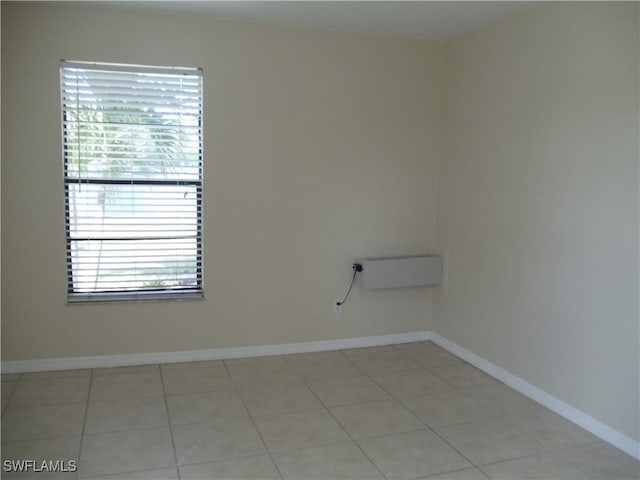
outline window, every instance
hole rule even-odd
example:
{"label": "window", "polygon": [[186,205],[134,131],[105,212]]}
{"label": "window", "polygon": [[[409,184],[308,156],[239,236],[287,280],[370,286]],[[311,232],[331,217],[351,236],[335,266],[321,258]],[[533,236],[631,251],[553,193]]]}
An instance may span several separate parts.
{"label": "window", "polygon": [[61,85],[66,231],[67,287],[69,301],[106,300],[202,297],[202,75],[199,69],[167,68],[75,62],[61,62]]}

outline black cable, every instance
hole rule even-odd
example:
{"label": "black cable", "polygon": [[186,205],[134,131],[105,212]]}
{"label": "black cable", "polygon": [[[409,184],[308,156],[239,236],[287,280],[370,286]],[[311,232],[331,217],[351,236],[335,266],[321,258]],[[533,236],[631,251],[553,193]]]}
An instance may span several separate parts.
{"label": "black cable", "polygon": [[344,300],[340,301],[336,303],[337,305],[341,306],[345,304],[349,296],[355,281],[357,273],[362,270],[362,267],[358,264],[353,264],[352,268],[354,272],[350,286],[344,299]]}

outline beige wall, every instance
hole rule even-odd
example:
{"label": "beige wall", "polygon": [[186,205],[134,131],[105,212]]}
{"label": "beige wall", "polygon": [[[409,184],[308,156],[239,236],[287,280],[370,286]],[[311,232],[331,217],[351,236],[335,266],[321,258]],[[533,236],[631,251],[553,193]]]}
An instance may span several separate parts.
{"label": "beige wall", "polygon": [[[431,326],[431,297],[428,288],[367,292],[356,289],[341,315],[333,316],[333,303],[348,287],[354,257],[431,252],[435,239],[435,206],[442,76],[442,46],[434,43],[353,34],[251,25],[176,15],[123,12],[95,7],[15,5],[2,3],[2,360],[7,360],[198,349],[320,340],[429,330]],[[204,234],[206,301],[66,306],[64,224],[58,59],[86,60],[203,67],[205,78],[205,173]]]}
{"label": "beige wall", "polygon": [[[638,436],[638,4],[548,4],[458,39],[445,45],[353,34],[239,24],[182,16],[142,14],[95,8],[2,4],[2,360],[196,349],[332,339],[433,329],[451,340],[632,437]],[[205,301],[65,306],[64,224],[59,121],[58,59],[201,66],[205,73]],[[352,259],[358,256],[416,253],[434,250],[449,251],[447,290],[436,290],[432,320],[431,288],[368,292],[356,289],[342,316],[331,315],[333,301],[347,287]],[[436,240],[436,185],[439,189]]]}
{"label": "beige wall", "polygon": [[447,291],[440,290],[434,302],[434,329],[438,333],[635,439],[639,439],[638,222],[638,99],[638,3],[562,3],[539,6],[492,27],[463,36],[449,43],[445,55],[447,66],[443,150],[439,181],[437,248],[449,252]]}

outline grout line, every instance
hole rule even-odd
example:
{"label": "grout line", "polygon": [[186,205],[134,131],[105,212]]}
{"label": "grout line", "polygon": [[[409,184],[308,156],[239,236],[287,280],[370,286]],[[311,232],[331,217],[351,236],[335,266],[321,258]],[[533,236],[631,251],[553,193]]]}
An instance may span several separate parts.
{"label": "grout line", "polygon": [[[445,425],[438,427],[431,427],[425,421],[418,417],[427,427],[430,430],[444,442],[464,458],[474,467],[479,469],[479,466],[477,465],[469,458],[437,432],[435,428],[443,428],[455,425],[461,425],[471,423],[475,420]],[[422,368],[423,368],[449,385],[457,392],[463,395],[463,389],[453,384],[446,379],[430,369],[425,365],[419,362],[409,355],[405,353],[405,355],[411,358],[420,364]],[[404,407],[412,413],[403,403],[402,398],[395,395],[390,391],[386,389],[374,379],[370,377],[372,381],[373,381],[386,391]],[[506,422],[510,425],[502,415],[491,416],[490,414],[489,419],[494,419],[498,418]],[[489,385],[479,385],[466,388],[480,388],[488,386],[493,386],[494,384]],[[531,455],[526,455],[516,458],[523,458],[543,453],[541,452],[537,452]],[[542,444],[529,435],[525,435],[541,446]],[[427,392],[426,394],[404,398],[416,398],[422,396],[431,395]],[[445,393],[447,392],[433,392],[430,394]],[[498,385],[504,385],[501,381]],[[468,399],[474,403],[479,404],[472,400]],[[457,363],[453,363],[452,365],[457,365]],[[464,398],[468,398],[465,394]],[[486,475],[484,471],[481,472]]]}
{"label": "grout line", "polygon": [[[392,392],[385,388],[372,377],[370,375],[369,378],[381,388],[389,394],[395,400],[422,422],[426,427],[430,431],[440,438],[444,442],[471,464],[473,467],[477,466],[471,460],[464,455],[456,448],[443,438],[431,427],[423,420],[412,412],[402,403],[401,398],[393,394]],[[421,364],[420,364],[423,369],[430,371],[430,370]],[[450,383],[445,381],[448,385]],[[389,436],[388,434],[383,436]],[[410,397],[404,397],[407,398],[412,398]],[[440,377],[442,380],[445,380]]]}
{"label": "grout line", "polygon": [[[547,445],[533,436],[522,428],[508,420],[507,415],[499,416],[500,419],[508,425],[543,447],[543,451],[546,452],[556,449],[564,448],[566,447],[556,447],[549,445]],[[586,445],[596,443],[602,440],[594,436],[595,440],[591,440],[588,442],[565,446],[569,448],[582,445]],[[518,412],[517,414],[527,413],[530,411],[525,411],[523,412]],[[541,411],[539,410],[531,410],[534,411]],[[576,426],[573,423],[572,426]],[[555,416],[556,414],[552,412]]]}
{"label": "grout line", "polygon": [[166,391],[165,388],[163,374],[162,370],[158,364],[158,367],[163,394],[165,409],[167,417],[167,421],[171,439],[174,460],[174,464],[177,474],[178,480],[181,478],[180,474],[180,470],[178,466],[177,452],[175,447],[175,443],[173,433],[173,428],[171,422]]}
{"label": "grout line", "polygon": [[351,440],[368,460],[382,476],[385,480],[388,478],[380,469],[376,463],[371,459],[360,445],[357,440],[353,437],[343,425],[335,416],[331,410],[318,396],[305,381],[305,385],[307,388],[316,398],[325,409],[339,426],[347,435]]}
{"label": "grout line", "polygon": [[48,376],[38,377],[32,375],[39,373],[50,373],[48,372],[28,372],[21,375],[21,380],[29,382],[39,382],[55,380],[61,380],[82,378],[89,377],[91,374],[92,369],[88,369],[90,373],[80,374],[67,375],[55,376]]}
{"label": "grout line", "polygon": [[173,468],[177,469],[177,467],[166,466],[164,467],[157,467],[141,469],[133,470],[124,472],[120,472],[107,474],[102,474],[97,476],[87,477],[83,477],[83,479],[90,480],[95,480],[108,479],[114,476],[118,476],[129,475],[129,474],[146,472],[157,470],[163,470]]}
{"label": "grout line", "polygon": [[489,479],[493,478],[489,476],[481,467],[477,466],[475,466],[476,469],[481,472],[481,474],[485,476],[485,477]]}
{"label": "grout line", "polygon": [[82,436],[79,434],[72,435],[66,434],[68,435],[61,435],[53,437],[46,437],[30,438],[14,440],[7,440],[9,441],[3,440],[1,445],[31,442],[47,441],[51,440],[64,439],[79,438]]}
{"label": "grout line", "polygon": [[480,464],[474,465],[479,469],[486,466],[494,465],[522,459],[542,455],[552,454],[555,451],[552,449],[545,450],[537,452],[533,454],[526,455],[522,455],[515,457],[506,459],[498,460]]}
{"label": "grout line", "polygon": [[[404,405],[400,397],[396,396],[392,392],[385,388],[369,374],[366,374],[367,378],[371,381],[390,396],[392,400],[394,400],[398,403],[407,411],[428,428],[430,428],[428,424],[413,412]],[[384,400],[379,401],[388,401],[389,399]],[[371,403],[371,402],[365,402],[367,403]],[[366,403],[364,402],[360,402],[361,403]]]}
{"label": "grout line", "polygon": [[93,382],[93,370],[90,370],[89,379],[89,383],[86,400],[82,428],[80,436],[80,442],[78,450],[77,466],[76,475],[81,466],[81,454],[85,436],[86,424],[88,415],[88,411],[89,401],[91,393]]}
{"label": "grout line", "polygon": [[[447,475],[456,473],[456,474],[467,470],[475,468],[479,470],[484,479],[490,480],[490,477],[489,477],[482,471],[478,468],[474,466],[472,467],[467,467],[460,469],[452,470],[447,472],[443,472],[435,475],[439,476],[442,475]],[[433,477],[430,474],[429,476],[419,477],[415,480],[427,480]]]}
{"label": "grout line", "polygon": [[[437,427],[431,427],[423,420],[413,412],[402,402],[402,398],[414,398],[436,394],[445,392],[437,392],[425,393],[409,397],[398,397],[375,380],[370,374],[363,370],[348,356],[342,350],[335,350],[343,357],[351,363],[361,374],[367,378],[390,396],[394,400],[426,426],[425,430],[429,430],[481,472],[486,475],[482,469],[436,431],[436,428],[441,429],[451,426],[465,424],[484,419],[497,419],[512,427],[541,446],[541,450],[530,454],[483,464],[489,465],[511,461],[543,454],[554,454],[559,451],[601,443],[608,444],[597,437],[595,441],[560,447],[547,446],[529,435],[529,434],[507,420],[504,413],[499,413],[489,415],[480,419],[444,425]],[[352,377],[326,378],[304,378],[296,372],[286,355],[282,355],[286,364],[295,374],[298,379],[314,396],[339,426],[358,447],[366,457],[382,475],[386,477],[364,451],[360,445],[333,414],[330,409],[318,396],[314,390],[310,387],[309,383],[314,381],[343,380]],[[407,357],[417,362],[420,367],[407,370],[399,370],[398,373],[405,371],[417,371],[423,369],[452,386],[453,390],[484,409],[483,405],[467,396],[466,392],[476,389],[498,386],[509,388],[505,383],[498,380],[497,383],[459,387],[451,383],[406,353],[401,351],[396,345],[390,345]],[[78,456],[78,466],[80,466],[80,457],[86,432],[86,424],[88,416],[88,407],[90,403],[91,393],[93,386],[94,376],[99,377],[115,374],[139,374],[152,372],[121,372],[102,375],[95,375],[92,368],[89,375],[89,387],[86,398],[83,402],[85,406]],[[235,392],[242,403],[246,412],[251,420],[267,452],[280,476],[283,476],[255,421],[244,400],[240,394],[240,387],[231,380],[234,390],[215,390],[210,392],[221,393]],[[177,460],[177,455],[173,433],[173,427],[169,414],[167,394],[165,389],[162,369],[160,363],[157,367],[159,371],[168,423],[172,442],[175,466],[175,470],[180,479],[180,473]],[[9,396],[6,407],[2,413],[3,417],[8,408],[9,404],[22,380],[27,380],[23,374],[19,374],[15,385]],[[380,400],[362,401],[345,405],[337,405],[330,408],[388,401],[390,399],[378,399]],[[334,445],[347,442],[335,442],[326,444],[303,447],[293,449],[287,449],[286,452],[309,448]],[[410,433],[423,430],[413,430],[408,432],[399,432],[376,436],[367,438],[379,438]],[[561,461],[582,471],[581,467],[563,458],[558,457]],[[55,436],[42,439],[30,439],[34,441],[48,439],[70,437],[76,437],[76,435]],[[229,379],[231,377],[228,365],[223,361],[222,363]],[[189,392],[177,393],[171,395],[189,395],[193,393],[211,393],[207,392]],[[278,415],[305,411],[307,410],[294,410],[272,415]],[[158,429],[156,426],[141,428],[136,430]],[[113,399],[109,400],[97,400],[95,402],[125,400],[128,399]],[[236,458],[247,458],[259,455],[244,455]],[[114,432],[101,432],[93,435],[109,434]],[[540,409],[550,410],[539,403]],[[471,467],[454,470],[457,472]],[[138,471],[156,470],[152,468]],[[282,386],[278,385],[265,385],[266,387],[273,386]],[[30,407],[11,407],[16,408],[32,408]],[[20,442],[24,440],[16,440],[13,442]],[[209,461],[194,463],[209,463]],[[79,404],[80,402],[66,402]],[[522,410],[526,413],[531,410]],[[299,385],[295,383],[286,385]],[[121,431],[133,431],[131,430],[117,430]],[[171,467],[158,467],[162,469]],[[197,423],[209,423],[207,422],[194,422]],[[149,398],[147,397],[135,397],[139,398]]]}
{"label": "grout line", "polygon": [[[516,457],[501,460],[475,465],[474,466],[484,474],[488,477],[491,478],[483,469],[483,467],[500,464],[523,459],[533,457],[540,455],[553,455],[558,460],[579,470],[585,474],[585,478],[590,478],[590,473],[582,469],[579,465],[575,464],[556,455],[557,449],[549,448],[529,455],[523,455]],[[577,446],[585,446],[585,444]],[[574,448],[572,447],[566,447],[569,448]],[[603,443],[607,442],[601,441]]]}
{"label": "grout line", "polygon": [[[114,434],[132,432],[141,432],[149,430],[159,429],[168,427],[170,425],[166,424],[164,425],[149,426],[121,429],[104,431],[92,433],[86,433],[85,436],[95,437],[103,435],[107,435]],[[161,398],[159,397],[145,397],[148,398]],[[131,400],[137,400],[136,398]],[[197,422],[200,423],[205,423],[203,422]]]}
{"label": "grout line", "polygon": [[[261,453],[259,454],[251,454],[243,455],[236,457],[231,457],[221,458],[213,460],[209,460],[193,462],[187,463],[180,465],[181,467],[198,465],[214,464],[219,463],[232,462],[236,460],[242,460],[257,457],[262,457],[268,454]],[[169,468],[168,466],[163,468]],[[240,478],[236,480],[241,480]]]}
{"label": "grout line", "polygon": [[[387,393],[404,408],[426,426],[425,430],[430,430],[443,441],[466,460],[474,467],[477,468],[477,465],[468,458],[460,451],[440,435],[423,420],[405,406],[400,397],[398,397],[375,380],[371,375],[366,372],[364,372],[367,377]],[[460,391],[460,389],[432,371],[409,355],[393,346],[399,351],[419,364],[421,368],[426,370],[444,381],[449,385],[453,387],[456,391]],[[404,433],[412,433],[410,432],[397,432],[399,433],[388,434],[371,437],[369,438],[378,438],[401,434]],[[362,449],[357,440],[354,439],[355,443]],[[418,396],[430,395],[427,393]],[[469,423],[471,422],[462,422],[459,424]],[[374,403],[372,402],[359,402],[362,403]],[[327,408],[331,414],[331,410],[327,407]],[[417,432],[421,430],[413,430]],[[414,370],[421,370],[419,369],[411,369]],[[441,393],[439,392],[431,392],[434,393]],[[365,455],[367,454],[363,451]]]}
{"label": "grout line", "polygon": [[23,374],[19,373],[12,390],[11,391],[7,400],[6,405],[2,410],[2,412],[0,416],[3,417],[10,405],[11,401],[12,398],[15,392],[18,387]]}
{"label": "grout line", "polygon": [[[556,454],[556,459],[569,465],[584,473],[586,478],[592,478],[595,472],[591,471],[591,473],[586,467],[582,466],[577,462],[574,462],[561,456]],[[615,448],[605,441],[600,439],[600,441],[590,444],[576,445],[568,447],[564,447],[556,450],[565,450],[578,447],[583,447],[589,445],[595,446],[598,443],[609,446]],[[640,466],[635,458],[637,467]],[[624,452],[626,456],[629,455]],[[557,451],[552,453],[556,453]]]}
{"label": "grout line", "polygon": [[[97,377],[105,377],[115,375],[147,374],[157,373],[154,369],[149,369],[137,371],[126,371],[131,367],[138,367],[138,368],[155,366],[159,372],[160,368],[160,364],[146,364],[144,365],[127,365],[115,367],[101,367],[91,368],[91,373]],[[102,373],[96,374],[95,370],[102,371]]]}
{"label": "grout line", "polygon": [[254,418],[248,408],[239,390],[237,385],[233,381],[229,369],[225,362],[223,362],[224,367],[232,382],[234,389],[234,391],[244,407],[248,416],[254,427],[259,437],[277,472],[281,479],[285,478],[284,477],[273,457],[272,453],[268,447],[264,438],[257,425]]}
{"label": "grout line", "polygon": [[453,445],[443,437],[434,429],[430,427],[430,430],[439,438],[451,448],[455,451],[472,465],[472,466],[477,468],[477,465],[469,458],[461,452],[458,448]]}
{"label": "grout line", "polygon": [[356,364],[354,360],[349,357],[343,350],[339,350],[338,352],[348,361],[363,375],[369,377],[369,374],[363,370],[360,366]]}

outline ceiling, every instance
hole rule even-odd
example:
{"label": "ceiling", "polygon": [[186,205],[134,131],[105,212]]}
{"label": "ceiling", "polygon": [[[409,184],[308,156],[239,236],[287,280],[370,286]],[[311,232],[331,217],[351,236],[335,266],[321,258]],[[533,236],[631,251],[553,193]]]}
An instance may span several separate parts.
{"label": "ceiling", "polygon": [[445,40],[466,32],[494,23],[527,7],[534,2],[503,1],[307,1],[127,1],[117,2],[121,6],[139,9],[151,9],[169,12],[191,13],[221,18],[259,23],[356,32],[413,38]]}

